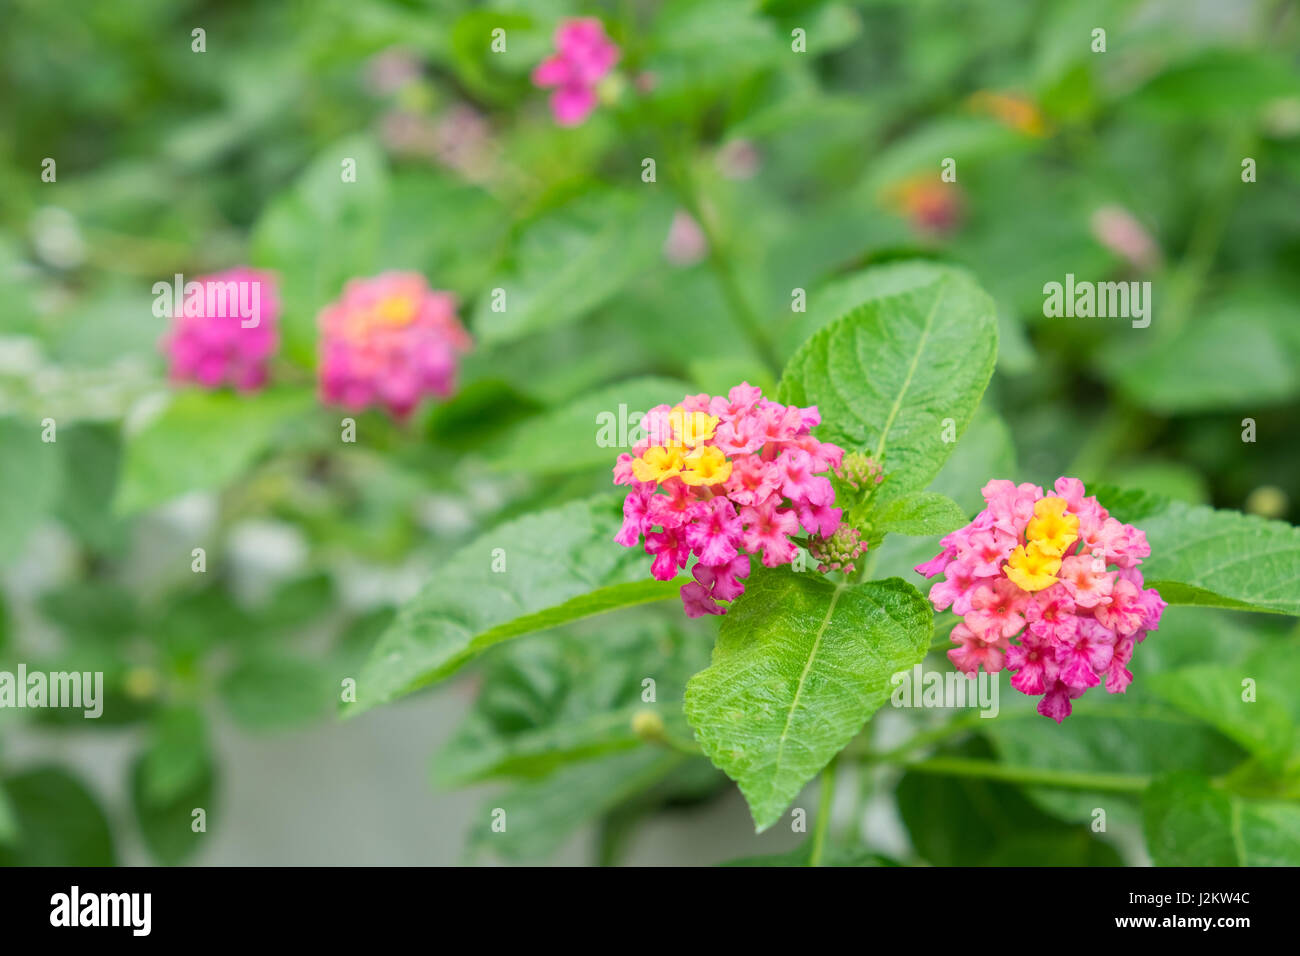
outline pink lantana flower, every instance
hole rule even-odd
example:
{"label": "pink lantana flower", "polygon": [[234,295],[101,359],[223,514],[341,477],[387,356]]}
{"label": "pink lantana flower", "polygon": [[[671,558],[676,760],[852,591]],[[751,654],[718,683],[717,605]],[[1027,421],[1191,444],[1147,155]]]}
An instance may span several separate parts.
{"label": "pink lantana flower", "polygon": [[1123,693],[1133,677],[1126,667],[1138,642],[1158,627],[1165,604],[1155,589],[1145,589],[1138,566],[1151,552],[1145,533],[1110,516],[1078,479],[1062,477],[1055,482],[1053,495],[1032,484],[992,481],[982,490],[987,505],[971,523],[941,539],[941,554],[915,568],[926,577],[945,576],[929,590],[936,611],[950,607],[964,620],[953,629],[949,659],[962,672],[1011,670],[1013,687],[1030,696],[1041,696],[1037,711],[1059,722],[1071,713],[1073,700],[1103,681],[1109,693]]}
{"label": "pink lantana flower", "polygon": [[275,282],[270,274],[243,267],[196,279],[196,288],[187,283],[182,301],[174,304],[171,328],[159,344],[169,360],[169,377],[174,382],[196,384],[210,390],[228,386],[244,391],[258,390],[266,384],[269,361],[279,344],[277,323],[279,308]]}
{"label": "pink lantana flower", "polygon": [[456,298],[450,293],[430,289],[424,277],[416,273],[389,272],[374,278],[349,280],[340,299],[325,308],[319,316],[320,336],[319,392],[322,401],[356,411],[375,404],[384,408],[396,419],[405,420],[425,396],[447,397],[453,392],[459,357],[469,349],[472,341],[456,316]]}
{"label": "pink lantana flower", "polygon": [[574,126],[582,124],[597,105],[596,86],[620,59],[620,49],[608,37],[600,20],[593,18],[580,18],[563,21],[557,29],[554,38],[556,53],[541,62],[532,73],[532,82],[540,88],[554,88],[549,101],[557,123],[562,126]]}
{"label": "pink lantana flower", "polygon": [[[801,531],[829,538],[840,530],[841,510],[833,507],[834,488],[822,472],[840,468],[843,450],[812,437],[810,430],[820,420],[814,409],[789,407],[764,399],[760,390],[746,383],[731,389],[726,397],[688,396],[677,406],[662,405],[650,410],[641,422],[647,435],[614,465],[614,484],[628,486],[623,525],[614,540],[631,548],[644,540],[645,551],[654,556],[650,573],[659,580],[671,580],[695,558],[691,581],[680,590],[689,617],[726,612],[720,604],[740,597],[754,556],[769,568],[792,562],[798,549],[792,537]],[[836,542],[838,547],[826,551],[841,564],[862,551],[854,542]]]}

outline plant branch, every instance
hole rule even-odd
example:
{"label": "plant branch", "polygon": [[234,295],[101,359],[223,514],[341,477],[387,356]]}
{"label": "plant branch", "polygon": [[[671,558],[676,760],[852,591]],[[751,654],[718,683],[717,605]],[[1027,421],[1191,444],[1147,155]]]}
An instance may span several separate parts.
{"label": "plant branch", "polygon": [[822,865],[826,840],[830,825],[835,787],[838,758],[833,758],[821,774],[819,804],[813,837],[813,842],[808,864],[814,867]]}

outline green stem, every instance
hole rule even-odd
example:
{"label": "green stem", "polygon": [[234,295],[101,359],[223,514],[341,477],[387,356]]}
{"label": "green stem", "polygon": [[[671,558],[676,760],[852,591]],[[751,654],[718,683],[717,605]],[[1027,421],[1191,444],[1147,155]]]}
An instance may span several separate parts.
{"label": "green stem", "polygon": [[775,379],[780,377],[782,365],[776,349],[758,314],[748,303],[722,238],[706,213],[690,174],[684,169],[671,178],[681,202],[704,234],[708,248],[708,262],[718,281],[731,312],[755,351]]}
{"label": "green stem", "polygon": [[821,774],[819,802],[811,852],[808,865],[813,867],[821,866],[827,835],[829,830],[835,786],[836,774],[838,760],[834,757]]}
{"label": "green stem", "polygon": [[1062,771],[1040,768],[1012,766],[984,760],[954,757],[934,757],[923,760],[899,763],[904,769],[916,772],[986,779],[1025,785],[1078,790],[1134,793],[1144,791],[1150,782],[1150,777],[1142,775]]}

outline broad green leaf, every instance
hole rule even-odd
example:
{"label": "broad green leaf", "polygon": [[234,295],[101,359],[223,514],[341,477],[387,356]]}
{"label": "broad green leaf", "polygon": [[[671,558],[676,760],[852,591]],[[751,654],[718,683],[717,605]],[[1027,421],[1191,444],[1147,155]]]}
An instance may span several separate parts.
{"label": "broad green leaf", "polygon": [[59,430],[58,439],[67,461],[75,463],[75,467],[66,470],[62,490],[56,513],[63,523],[84,542],[97,549],[110,550],[125,538],[123,523],[112,513],[111,506],[117,484],[122,455],[121,441],[116,428],[93,423],[78,423]]}
{"label": "broad green leaf", "polygon": [[129,782],[131,805],[146,845],[153,856],[166,866],[180,863],[196,850],[205,833],[193,830],[194,810],[203,809],[206,827],[212,824],[215,768],[202,715],[192,708],[179,708],[161,715],[155,727],[153,741],[132,765]]}
{"label": "broad green leaf", "polygon": [[637,435],[636,423],[644,412],[659,404],[677,404],[693,389],[687,383],[671,379],[646,377],[634,379],[594,391],[564,407],[527,420],[514,427],[501,441],[488,459],[493,466],[503,471],[519,471],[536,475],[560,474],[603,467],[612,468],[619,452],[628,451]]}
{"label": "broad green leaf", "polygon": [[1297,307],[1292,297],[1260,290],[1240,290],[1212,306],[1181,328],[1173,339],[1140,349],[1120,346],[1105,354],[1105,363],[1127,396],[1135,403],[1162,414],[1187,414],[1240,408],[1248,412],[1291,400],[1300,390],[1300,348],[1296,344]]}
{"label": "broad green leaf", "polygon": [[220,685],[221,696],[233,719],[245,729],[256,731],[276,730],[299,725],[324,716],[335,707],[339,692],[325,671],[315,662],[277,653],[263,652],[244,660],[223,678]]}
{"label": "broad green leaf", "polygon": [[779,391],[782,402],[818,406],[822,419],[817,435],[851,450],[865,450],[882,460],[886,478],[878,493],[886,499],[926,487],[940,470],[973,415],[991,375],[997,352],[997,328],[994,304],[965,273],[952,269],[926,285],[866,302],[816,334],[799,349],[786,368]]}
{"label": "broad green leaf", "polygon": [[760,833],[773,824],[810,779],[859,732],[865,722],[890,696],[890,676],[917,663],[925,656],[932,635],[933,615],[930,606],[913,587],[898,579],[838,586],[819,576],[782,569],[756,569],[744,593],[724,618],[710,666],[690,680],[686,693],[686,714],[706,755],[741,787]]}
{"label": "broad green leaf", "polygon": [[1156,780],[1143,795],[1144,832],[1152,859],[1158,866],[1300,866],[1300,804],[1246,800],[1214,787],[1202,777],[1189,773],[1178,773]]}
{"label": "broad green leaf", "polygon": [[[696,112],[706,107],[713,94],[737,88],[747,74],[780,61],[789,48],[769,22],[746,5],[719,0],[671,0],[658,11],[653,23],[654,35],[648,48],[654,52],[646,67],[657,77],[651,96],[661,105],[670,103],[684,111]],[[710,38],[723,35],[729,39],[725,44],[716,43]]]}
{"label": "broad green leaf", "polygon": [[17,826],[17,838],[8,845],[0,845],[0,866],[110,866],[115,864],[113,841],[106,816],[94,797],[78,780],[60,768],[42,767],[8,777],[3,783]]}
{"label": "broad green leaf", "polygon": [[[908,771],[900,781],[895,792],[899,811],[918,855],[935,866],[1080,866],[1117,865],[1121,862],[1114,849],[1096,837],[1086,825],[1066,823],[1034,806],[1016,787],[981,779]],[[987,746],[977,741],[960,748],[959,755],[979,758],[988,756]]]}
{"label": "broad green leaf", "polygon": [[[370,135],[351,136],[324,148],[297,180],[293,189],[276,197],[264,210],[251,236],[251,259],[255,266],[276,271],[285,355],[304,366],[314,365],[317,339],[317,314],[322,307],[340,294],[347,278],[367,275],[387,265],[375,259],[382,239],[390,182],[384,150]],[[348,160],[355,166],[355,181],[344,182],[341,173]]]}
{"label": "broad green leaf", "polygon": [[57,500],[64,469],[61,447],[57,442],[42,442],[42,427],[35,423],[20,422],[10,419],[0,419],[0,499],[0,564],[9,563],[19,556],[28,535],[54,506]]}
{"label": "broad green leaf", "polygon": [[548,856],[560,847],[577,828],[659,783],[692,759],[682,754],[649,745],[638,749],[568,766],[541,780],[527,782],[492,798],[482,807],[470,831],[470,850],[490,853],[509,859],[532,859]]}
{"label": "broad green leaf", "polygon": [[1200,120],[1207,116],[1233,118],[1248,115],[1271,101],[1300,94],[1300,81],[1287,63],[1257,50],[1223,48],[1202,50],[1158,74],[1133,94],[1133,102],[1142,108],[1163,116],[1194,118]]}
{"label": "broad green leaf", "polygon": [[165,803],[173,800],[203,774],[208,758],[208,741],[202,714],[194,708],[176,708],[160,714],[154,719],[153,740],[141,759],[140,780],[142,797],[150,803]]}
{"label": "broad green leaf", "polygon": [[1174,502],[1136,523],[1146,533],[1153,553],[1140,565],[1147,585],[1157,589],[1166,602],[1300,615],[1300,529],[1288,524],[1234,512]]}
{"label": "broad green leaf", "polygon": [[678,584],[651,579],[646,556],[640,550],[620,547],[612,540],[621,524],[621,503],[616,499],[605,497],[568,504],[514,521],[488,532],[452,556],[420,595],[406,605],[377,645],[358,680],[358,702],[348,710],[355,713],[446,677],[477,653],[500,641],[615,609],[664,599],[677,594]]}
{"label": "broad green leaf", "polygon": [[1274,772],[1281,771],[1287,761],[1296,751],[1296,683],[1300,678],[1300,666],[1289,643],[1280,642],[1263,648],[1242,661],[1231,664],[1221,661],[1151,675],[1147,678],[1154,692],[1182,712],[1206,722],[1256,756]]}
{"label": "broad green leaf", "polygon": [[969,518],[958,504],[943,494],[925,491],[909,493],[889,501],[871,515],[872,532],[893,533],[914,536],[929,536],[946,534],[968,523]]}
{"label": "broad green leaf", "polygon": [[977,411],[969,426],[930,488],[951,498],[968,514],[974,514],[986,506],[980,490],[990,478],[1012,476],[1016,471],[1016,451],[1008,426],[988,405],[982,405]]}
{"label": "broad green leaf", "polygon": [[[503,648],[488,660],[474,707],[433,761],[434,776],[439,785],[459,785],[491,776],[542,776],[558,766],[612,751],[638,747],[642,742],[633,729],[633,719],[642,712],[657,714],[674,738],[690,740],[690,732],[681,713],[681,700],[687,678],[706,663],[707,649],[699,637],[663,627],[629,627],[629,623],[612,616],[581,630],[541,636]],[[645,702],[646,679],[654,680],[654,702]]]}
{"label": "broad green leaf", "polygon": [[292,418],[311,406],[311,394],[305,391],[279,390],[250,395],[194,390],[180,391],[161,414],[128,438],[123,473],[114,507],[118,513],[128,513],[156,506],[187,492],[219,488],[234,479],[255,462]]}
{"label": "broad green leaf", "polygon": [[[1225,773],[1237,765],[1244,756],[1240,749],[1214,729],[1173,710],[1145,701],[1146,677],[1121,697],[1095,692],[1076,702],[1071,716],[1059,726],[1035,712],[1036,699],[1021,694],[1002,682],[1001,712],[996,719],[981,720],[978,729],[989,738],[1001,759],[1011,766],[1075,773],[1122,774],[1153,776],[1195,766],[1207,773]],[[1137,822],[1136,800],[1128,795],[1104,792],[1026,787],[1023,792],[1043,809],[1065,820],[1092,823],[1096,808],[1106,811],[1108,823]],[[1165,636],[1159,632],[1148,639],[1148,643]],[[1139,657],[1148,648],[1138,648]]]}
{"label": "broad green leaf", "polygon": [[484,344],[503,342],[550,327],[577,320],[612,296],[641,271],[656,262],[668,229],[670,209],[648,190],[587,195],[529,225],[516,245],[513,267],[507,274],[490,280],[492,288],[504,289],[504,301],[493,295],[483,296],[472,325]]}
{"label": "broad green leaf", "polygon": [[203,827],[211,828],[214,806],[215,770],[207,753],[201,755],[204,762],[203,770],[188,782],[185,788],[166,800],[152,800],[145,794],[144,757],[133,764],[130,781],[130,793],[132,808],[144,842],[152,856],[164,865],[175,865],[183,862],[198,850],[207,830],[195,832],[195,809],[204,811]]}

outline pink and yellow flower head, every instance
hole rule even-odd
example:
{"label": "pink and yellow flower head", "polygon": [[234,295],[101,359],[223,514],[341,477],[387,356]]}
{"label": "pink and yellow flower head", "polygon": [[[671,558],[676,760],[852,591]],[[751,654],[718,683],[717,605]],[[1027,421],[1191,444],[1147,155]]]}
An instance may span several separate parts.
{"label": "pink and yellow flower head", "polygon": [[574,126],[582,124],[597,105],[596,86],[620,59],[620,49],[608,37],[600,20],[593,18],[579,18],[563,21],[557,29],[554,38],[556,53],[541,62],[533,71],[532,81],[538,88],[554,88],[549,101],[556,122],[562,126]]}
{"label": "pink and yellow flower head", "polygon": [[169,376],[172,381],[193,383],[209,390],[229,386],[244,391],[259,390],[267,381],[269,360],[278,347],[278,302],[275,282],[270,274],[243,267],[196,279],[200,289],[176,305],[171,328],[159,344],[169,359]]}
{"label": "pink and yellow flower head", "polygon": [[1071,700],[1104,681],[1108,693],[1122,693],[1133,678],[1125,666],[1148,631],[1157,629],[1165,604],[1155,589],[1145,589],[1138,565],[1151,551],[1143,532],[1110,516],[1078,479],[1062,477],[1055,482],[1053,496],[1036,486],[995,479],[983,488],[986,507],[970,524],[942,538],[943,552],[915,569],[928,578],[942,573],[945,579],[933,585],[929,596],[937,611],[950,607],[963,619],[951,632],[957,646],[948,652],[953,664],[963,672],[1011,670],[1013,687],[1031,696],[1042,696],[1037,711],[1059,722],[1071,713]]}
{"label": "pink and yellow flower head", "polygon": [[[688,617],[726,613],[719,601],[732,601],[745,590],[741,580],[750,574],[750,556],[759,556],[767,568],[792,562],[798,549],[789,537],[803,528],[808,534],[830,539],[840,528],[841,510],[834,507],[834,489],[823,473],[840,466],[843,450],[810,435],[819,418],[816,409],[781,405],[763,398],[760,389],[743,382],[725,396],[691,395],[675,406],[662,405],[648,411],[643,422],[647,435],[614,466],[614,483],[631,486],[624,503],[624,523],[615,541],[633,548],[644,538],[646,551],[655,557],[650,571],[658,580],[671,580],[696,557],[692,580],[680,590]],[[856,541],[837,542],[836,556],[861,554]]]}
{"label": "pink and yellow flower head", "polygon": [[356,411],[372,405],[383,406],[395,419],[404,420],[427,395],[445,398],[453,392],[459,357],[470,348],[471,340],[456,316],[456,299],[451,293],[431,290],[422,275],[415,273],[390,272],[373,278],[349,280],[340,299],[325,308],[319,316],[320,336],[319,389],[321,400]]}

